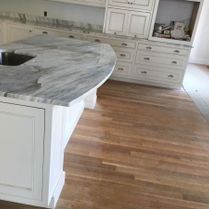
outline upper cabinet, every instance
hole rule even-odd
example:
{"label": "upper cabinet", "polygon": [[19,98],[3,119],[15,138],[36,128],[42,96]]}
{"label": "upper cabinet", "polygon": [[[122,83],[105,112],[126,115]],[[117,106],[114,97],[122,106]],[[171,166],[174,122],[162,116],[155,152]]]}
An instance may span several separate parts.
{"label": "upper cabinet", "polygon": [[105,7],[106,3],[106,0],[49,0],[52,1],[59,2],[70,3],[84,5],[90,6],[101,7]]}
{"label": "upper cabinet", "polygon": [[133,37],[142,38],[146,38],[148,37],[150,18],[150,13],[139,12],[122,10],[123,9],[108,8],[107,11],[107,18],[106,22],[105,31],[107,33],[120,35],[124,35]]}
{"label": "upper cabinet", "polygon": [[156,0],[156,4],[151,27],[149,39],[152,40],[163,42],[173,43],[177,44],[192,45],[194,39],[198,24],[200,15],[202,8],[203,0]]}
{"label": "upper cabinet", "polygon": [[148,38],[149,34],[149,30],[151,21],[152,13],[154,6],[154,0],[109,0],[107,3],[106,11],[104,28],[104,32],[112,34],[129,36],[139,38]]}
{"label": "upper cabinet", "polygon": [[109,5],[122,7],[127,8],[134,10],[138,10],[138,9],[142,10],[146,10],[151,11],[153,8],[154,4],[154,0],[109,0]]}

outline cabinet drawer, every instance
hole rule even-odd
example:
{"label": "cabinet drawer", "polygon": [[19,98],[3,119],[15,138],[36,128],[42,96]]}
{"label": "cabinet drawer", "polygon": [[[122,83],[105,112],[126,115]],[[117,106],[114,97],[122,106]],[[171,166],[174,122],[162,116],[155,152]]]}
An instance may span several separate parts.
{"label": "cabinet drawer", "polygon": [[182,79],[182,72],[172,70],[168,71],[156,71],[154,67],[149,69],[138,66],[140,67],[136,67],[136,75],[140,76],[138,77],[145,80],[156,81],[174,82],[180,82]]}
{"label": "cabinet drawer", "polygon": [[131,66],[133,65],[125,63],[120,63],[120,61],[116,66],[114,71],[113,74],[114,75],[128,75],[129,74],[131,70]]}
{"label": "cabinet drawer", "polygon": [[128,62],[133,62],[134,60],[135,55],[135,51],[129,50],[124,50],[120,48],[114,48],[115,51],[117,56],[118,60]]}
{"label": "cabinet drawer", "polygon": [[188,55],[189,51],[190,50],[176,48],[172,47],[161,46],[159,45],[145,44],[141,44],[139,43],[138,49],[142,51],[153,52],[167,53],[171,54],[182,55]]}
{"label": "cabinet drawer", "polygon": [[145,53],[141,51],[138,51],[137,53],[136,62],[137,64],[148,65],[166,65],[170,67],[174,67],[183,68],[185,63],[185,59],[182,57],[173,55],[159,54]]}
{"label": "cabinet drawer", "polygon": [[87,40],[90,41],[92,41],[102,43],[107,43],[114,47],[119,47],[130,48],[135,49],[137,44],[137,42],[136,41],[122,40],[118,39],[120,40],[110,38],[110,39],[102,37],[96,36],[87,36]]}
{"label": "cabinet drawer", "polygon": [[153,8],[154,4],[154,0],[109,0],[109,4],[113,6],[123,7],[126,8],[135,9],[146,10],[151,11]]}

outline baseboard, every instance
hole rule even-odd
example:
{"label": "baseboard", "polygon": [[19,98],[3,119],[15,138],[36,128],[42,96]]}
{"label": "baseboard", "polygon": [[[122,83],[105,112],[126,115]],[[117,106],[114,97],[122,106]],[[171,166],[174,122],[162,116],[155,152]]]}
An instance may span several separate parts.
{"label": "baseboard", "polygon": [[205,65],[209,65],[209,59],[205,59],[199,58],[191,57],[189,61],[189,63],[198,64]]}
{"label": "baseboard", "polygon": [[60,196],[65,183],[65,174],[66,176],[65,172],[63,172],[60,178],[55,190],[51,201],[50,204],[49,208],[50,208],[54,209],[56,206]]}

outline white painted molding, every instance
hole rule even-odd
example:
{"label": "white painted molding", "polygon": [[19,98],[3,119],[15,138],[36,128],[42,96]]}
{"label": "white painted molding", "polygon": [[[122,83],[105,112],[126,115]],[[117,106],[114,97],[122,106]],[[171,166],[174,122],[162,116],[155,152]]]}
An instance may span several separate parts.
{"label": "white painted molding", "polygon": [[205,58],[191,57],[190,58],[189,63],[198,64],[205,65],[209,65],[209,60]]}

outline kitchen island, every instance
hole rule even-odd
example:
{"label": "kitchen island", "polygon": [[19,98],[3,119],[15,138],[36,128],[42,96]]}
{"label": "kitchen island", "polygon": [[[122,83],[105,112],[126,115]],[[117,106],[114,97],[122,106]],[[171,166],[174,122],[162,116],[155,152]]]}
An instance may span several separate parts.
{"label": "kitchen island", "polygon": [[[43,35],[17,42],[1,47],[0,84],[0,195],[0,199],[25,204],[49,208],[55,208],[63,187],[65,179],[65,172],[63,171],[64,151],[67,144],[85,107],[88,108],[94,108],[96,101],[96,94],[97,90],[110,76],[116,64],[116,56],[113,50],[110,46],[105,44],[91,43],[84,41],[51,37]],[[18,61],[14,62],[10,62],[4,58],[2,58],[8,54],[29,56],[29,60],[18,65]],[[6,60],[4,64],[3,59]]]}

